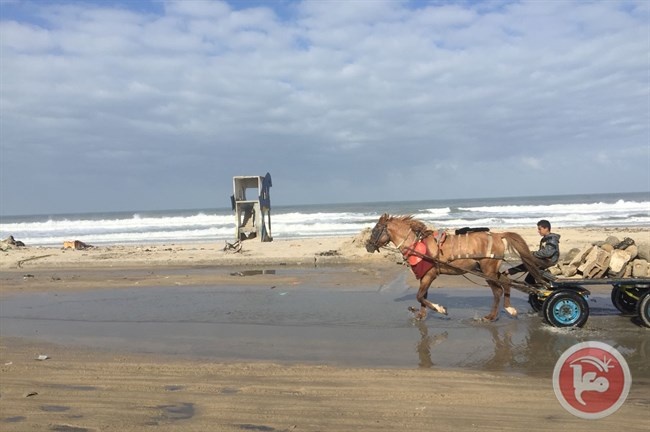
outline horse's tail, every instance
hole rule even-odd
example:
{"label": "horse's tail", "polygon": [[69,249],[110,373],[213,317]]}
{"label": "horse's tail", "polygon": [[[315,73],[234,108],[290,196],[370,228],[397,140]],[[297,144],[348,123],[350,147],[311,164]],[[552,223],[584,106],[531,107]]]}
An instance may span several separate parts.
{"label": "horse's tail", "polygon": [[539,283],[543,283],[544,281],[542,274],[538,266],[537,258],[533,255],[525,241],[519,234],[511,232],[505,232],[500,234],[502,234],[502,238],[506,239],[509,251],[516,252],[519,256],[530,275]]}

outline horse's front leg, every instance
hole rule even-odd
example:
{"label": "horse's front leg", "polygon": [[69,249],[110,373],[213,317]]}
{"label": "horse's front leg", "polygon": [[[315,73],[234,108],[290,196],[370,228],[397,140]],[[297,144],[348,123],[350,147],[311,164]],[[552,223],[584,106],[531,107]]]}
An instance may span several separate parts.
{"label": "horse's front leg", "polygon": [[414,308],[409,308],[409,310],[415,314],[415,318],[419,320],[425,319],[427,315],[427,307],[441,314],[447,315],[447,311],[445,307],[434,303],[428,300],[427,301],[429,287],[437,275],[432,272],[426,275],[421,279],[420,284],[416,298],[420,305],[419,312]]}

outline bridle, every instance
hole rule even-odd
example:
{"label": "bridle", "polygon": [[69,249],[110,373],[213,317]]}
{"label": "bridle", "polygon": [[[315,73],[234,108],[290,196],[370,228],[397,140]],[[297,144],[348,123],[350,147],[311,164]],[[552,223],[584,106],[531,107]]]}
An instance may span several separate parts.
{"label": "bridle", "polygon": [[[374,247],[377,252],[380,248],[384,246],[390,241],[390,237],[387,233],[387,225],[385,224],[377,224],[372,231],[370,239],[368,240],[368,244]],[[387,234],[388,240],[380,245],[380,240],[384,233]]]}
{"label": "bridle", "polygon": [[[379,249],[386,246],[391,240],[390,236],[387,232],[387,224],[383,223],[382,225],[378,223],[372,231],[368,244],[374,247],[377,252]],[[413,230],[409,228],[409,232],[395,249],[396,250],[401,252],[401,248],[404,244]],[[385,232],[388,237],[386,241],[380,244],[380,240]],[[416,234],[416,241],[418,238]]]}

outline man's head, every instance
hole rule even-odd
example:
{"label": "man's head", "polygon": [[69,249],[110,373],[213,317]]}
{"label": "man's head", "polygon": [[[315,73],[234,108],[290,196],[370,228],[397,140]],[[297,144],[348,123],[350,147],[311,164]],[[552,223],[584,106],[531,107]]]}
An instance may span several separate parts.
{"label": "man's head", "polygon": [[538,233],[542,236],[544,236],[550,233],[551,229],[551,225],[549,221],[542,219],[544,220],[540,220],[537,224]]}

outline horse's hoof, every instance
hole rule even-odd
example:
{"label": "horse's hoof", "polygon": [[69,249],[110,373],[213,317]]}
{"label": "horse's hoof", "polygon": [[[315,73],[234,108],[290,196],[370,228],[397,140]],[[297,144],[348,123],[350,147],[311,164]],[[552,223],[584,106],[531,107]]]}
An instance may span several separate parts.
{"label": "horse's hoof", "polygon": [[512,317],[515,318],[519,315],[518,314],[517,310],[513,307],[507,307],[505,308],[506,312]]}
{"label": "horse's hoof", "polygon": [[497,320],[497,318],[489,315],[482,318],[484,319],[481,319],[485,322],[493,322]]}

